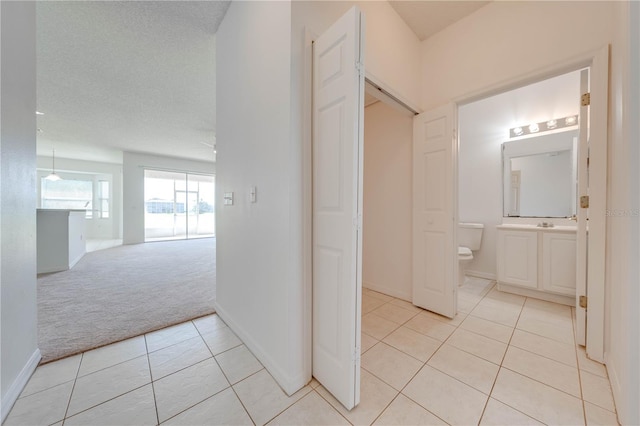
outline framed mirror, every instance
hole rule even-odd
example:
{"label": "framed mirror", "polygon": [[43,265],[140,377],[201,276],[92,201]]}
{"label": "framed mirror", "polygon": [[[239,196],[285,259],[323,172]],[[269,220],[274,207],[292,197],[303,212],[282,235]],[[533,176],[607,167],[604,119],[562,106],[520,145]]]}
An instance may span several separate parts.
{"label": "framed mirror", "polygon": [[525,138],[502,143],[503,175],[503,217],[558,218],[566,218],[576,214],[577,198],[577,163],[578,129]]}

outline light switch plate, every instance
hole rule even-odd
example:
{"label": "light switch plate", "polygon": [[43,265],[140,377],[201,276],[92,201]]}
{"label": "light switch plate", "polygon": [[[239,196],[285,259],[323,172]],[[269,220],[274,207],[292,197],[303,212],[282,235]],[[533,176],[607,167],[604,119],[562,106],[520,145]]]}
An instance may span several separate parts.
{"label": "light switch plate", "polygon": [[224,205],[233,205],[234,199],[234,193],[232,192],[225,192],[224,195],[223,200],[224,198]]}
{"label": "light switch plate", "polygon": [[257,201],[257,189],[255,186],[251,186],[253,187],[250,187],[249,196],[250,202],[252,203],[256,203]]}

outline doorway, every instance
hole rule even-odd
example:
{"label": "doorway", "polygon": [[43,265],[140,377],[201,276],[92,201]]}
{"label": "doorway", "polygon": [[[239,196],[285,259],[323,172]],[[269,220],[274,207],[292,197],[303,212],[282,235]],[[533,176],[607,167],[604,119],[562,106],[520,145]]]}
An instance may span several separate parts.
{"label": "doorway", "polygon": [[[371,83],[367,83],[366,88],[364,120],[364,191],[363,214],[363,288],[399,298],[410,302],[412,298],[412,170],[413,112],[386,99],[380,99],[375,96],[377,91]],[[363,316],[370,312],[368,302],[374,302],[367,298],[363,298]]]}
{"label": "doorway", "polygon": [[[580,71],[575,71],[459,106],[458,111],[459,146],[458,165],[458,212],[459,222],[484,224],[481,247],[473,252],[473,259],[464,267],[468,276],[496,280],[496,266],[497,226],[506,221],[535,225],[542,221],[553,221],[557,224],[576,225],[568,219],[575,213],[576,199],[571,190],[575,187],[576,174],[572,169],[572,161],[576,153],[572,145],[573,138],[577,136],[578,122],[571,126],[546,132],[542,129],[525,137],[521,136],[510,137],[510,129],[519,127],[524,128],[530,124],[569,116],[574,117],[579,113]],[[545,143],[559,145],[554,149],[541,147]],[[504,165],[504,157],[510,158],[513,165]],[[547,141],[550,134],[560,139]],[[572,134],[561,140],[562,135],[568,135],[567,130]],[[513,174],[520,178],[512,182]],[[549,172],[539,175],[543,168]],[[509,185],[504,184],[509,176]],[[512,155],[507,152],[517,150]]]}
{"label": "doorway", "polygon": [[[485,191],[473,191],[473,184],[477,179],[486,182],[484,186],[495,192],[501,185],[486,183],[497,177],[496,183],[500,181],[500,173],[504,173],[505,167],[488,171],[491,177],[484,176],[477,164],[490,156],[495,161],[497,139],[508,139],[549,130],[551,134],[561,130],[555,126],[561,121],[568,126],[580,123],[578,156],[572,159],[578,172],[578,186],[569,189],[581,202],[573,209],[577,214],[577,226],[568,218],[553,220],[577,230],[574,241],[576,265],[575,274],[576,291],[573,297],[576,306],[577,342],[586,346],[589,357],[600,362],[604,361],[604,258],[606,227],[606,216],[596,212],[604,212],[606,207],[607,127],[608,83],[608,47],[584,55],[583,57],[487,90],[481,96],[477,93],[457,100],[460,115],[459,140],[461,157],[464,158],[464,144],[477,150],[476,155],[467,164],[462,160],[459,168],[461,173],[467,173],[467,192],[476,194],[476,204],[498,211],[502,203],[487,202]],[[544,84],[544,79],[561,78],[573,73],[573,87],[579,86],[579,90],[573,92],[573,115],[561,117],[563,111],[538,105],[538,111],[521,105],[519,110],[511,105],[510,124],[503,123],[500,128],[485,126],[485,138],[493,136],[494,146],[479,144],[470,137],[465,144],[464,116],[466,107],[477,101],[496,98],[516,88],[527,90],[527,85]],[[543,289],[552,267],[544,268],[544,262],[537,270],[543,275],[538,282]],[[516,218],[534,229],[537,223],[554,221],[535,218]],[[467,220],[465,211],[470,211],[463,196],[460,200],[460,220]],[[486,121],[487,115],[495,106],[486,105],[479,115],[480,122]],[[542,259],[554,259],[542,245],[538,252]],[[548,238],[548,247],[554,243],[569,246],[566,239],[560,243],[554,238]],[[535,266],[529,266],[534,274],[526,278],[535,283],[537,279]],[[522,174],[519,181],[520,189],[519,198],[524,197],[522,184],[525,178]],[[465,187],[465,177],[460,176],[460,186]],[[523,111],[529,113],[528,121],[522,117]],[[586,222],[589,218],[589,231],[587,239]],[[485,255],[493,255],[494,250],[485,251]],[[509,219],[505,218],[499,222],[509,224]],[[480,276],[497,277],[481,272]],[[562,91],[567,88],[558,86],[555,90]],[[507,209],[499,213],[508,217]],[[497,276],[502,269],[498,264]],[[587,311],[587,300],[591,301]]]}

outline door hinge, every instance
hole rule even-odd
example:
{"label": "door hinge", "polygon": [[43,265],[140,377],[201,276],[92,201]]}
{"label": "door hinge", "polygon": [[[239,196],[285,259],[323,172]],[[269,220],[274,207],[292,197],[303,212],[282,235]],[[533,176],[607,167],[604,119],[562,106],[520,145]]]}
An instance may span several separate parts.
{"label": "door hinge", "polygon": [[589,208],[589,196],[587,195],[585,196],[581,196],[580,199],[580,207],[583,208]]}
{"label": "door hinge", "polygon": [[357,346],[356,346],[353,353],[352,360],[354,362],[360,360],[361,356],[361,348]]}
{"label": "door hinge", "polygon": [[355,67],[359,74],[360,75],[364,75],[365,73],[364,64],[360,61],[356,61],[355,63]]}
{"label": "door hinge", "polygon": [[583,295],[581,296],[579,296],[579,306],[582,308],[586,309],[588,304],[588,297]]}
{"label": "door hinge", "polygon": [[358,214],[357,216],[353,218],[353,226],[359,231],[363,230],[362,229],[362,227],[363,219],[362,214]]}
{"label": "door hinge", "polygon": [[588,92],[584,94],[582,94],[581,99],[581,105],[584,106],[589,106],[590,104],[590,93]]}

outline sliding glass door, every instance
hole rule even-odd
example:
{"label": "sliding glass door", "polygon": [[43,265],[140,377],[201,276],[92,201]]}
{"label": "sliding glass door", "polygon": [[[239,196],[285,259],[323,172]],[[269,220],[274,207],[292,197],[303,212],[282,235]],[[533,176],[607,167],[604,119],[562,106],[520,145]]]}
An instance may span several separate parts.
{"label": "sliding glass door", "polygon": [[214,176],[208,175],[203,175],[189,174],[187,177],[187,205],[189,206],[187,219],[188,229],[188,238],[197,238],[214,236],[215,232],[215,224],[214,203],[215,189]]}
{"label": "sliding glass door", "polygon": [[147,169],[145,173],[144,187],[145,207],[145,241],[153,241],[210,237],[215,236],[214,200],[215,194],[215,183],[213,175],[206,175]]}

